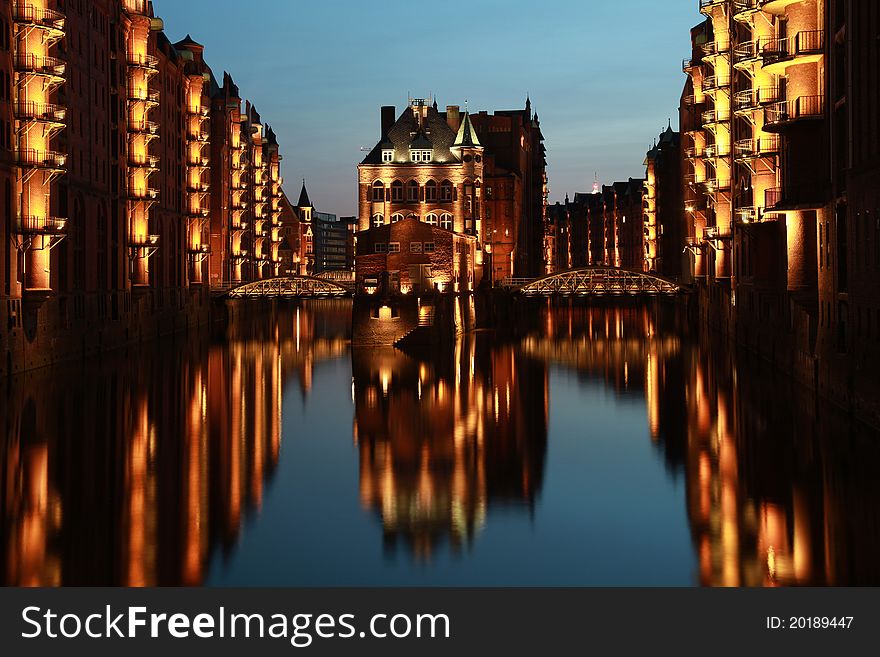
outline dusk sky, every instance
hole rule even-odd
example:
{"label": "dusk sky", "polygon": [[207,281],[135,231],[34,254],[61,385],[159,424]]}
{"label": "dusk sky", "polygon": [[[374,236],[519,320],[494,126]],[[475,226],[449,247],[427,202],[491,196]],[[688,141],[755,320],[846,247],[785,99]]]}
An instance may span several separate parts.
{"label": "dusk sky", "polygon": [[362,157],[361,146],[372,147],[379,139],[379,107],[394,104],[400,113],[408,98],[435,95],[440,106],[468,103],[470,111],[522,108],[528,93],[539,116],[546,141],[551,203],[564,198],[566,193],[589,191],[596,171],[602,183],[642,176],[645,150],[671,117],[675,127],[679,99],[685,79],[680,66],[689,49],[689,28],[701,20],[696,0],[544,0],[524,3],[517,0],[475,0],[468,2],[384,0],[378,3],[349,0],[247,0],[154,0],[155,13],[165,20],[165,32],[173,42],[189,34],[206,47],[206,59],[219,79],[226,69],[280,138],[286,192],[295,202],[303,176],[317,210],[344,215],[356,214],[356,166]]}

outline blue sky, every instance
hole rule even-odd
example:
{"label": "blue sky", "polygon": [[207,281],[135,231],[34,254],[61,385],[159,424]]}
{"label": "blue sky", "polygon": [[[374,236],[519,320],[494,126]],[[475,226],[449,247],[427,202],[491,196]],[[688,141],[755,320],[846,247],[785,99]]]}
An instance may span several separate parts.
{"label": "blue sky", "polygon": [[362,157],[360,146],[373,146],[379,137],[379,107],[394,104],[401,110],[409,95],[422,98],[434,92],[440,105],[467,103],[472,111],[522,108],[528,92],[541,121],[548,153],[551,202],[563,199],[566,193],[590,190],[595,171],[603,183],[644,175],[642,164],[648,145],[672,117],[675,126],[679,96],[685,80],[679,65],[689,50],[689,28],[701,21],[697,0],[478,0],[467,2],[399,0],[320,0],[154,0],[155,13],[164,19],[166,33],[173,42],[189,34],[206,47],[206,59],[219,78],[226,69],[280,137],[287,194],[296,198],[303,176],[317,209],[344,215],[356,212],[356,165]]}

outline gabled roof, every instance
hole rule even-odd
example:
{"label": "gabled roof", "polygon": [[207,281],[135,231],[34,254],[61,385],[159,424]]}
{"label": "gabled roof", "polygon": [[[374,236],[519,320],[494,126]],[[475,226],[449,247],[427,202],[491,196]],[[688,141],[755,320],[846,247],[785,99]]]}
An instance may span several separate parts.
{"label": "gabled roof", "polygon": [[445,117],[430,105],[426,110],[425,117],[420,127],[411,107],[407,107],[401,114],[385,136],[380,140],[363,160],[361,164],[382,164],[382,151],[392,149],[394,162],[405,163],[410,161],[410,149],[422,136],[431,143],[423,148],[433,148],[433,164],[451,163],[460,161],[450,150],[456,139],[456,135],[449,126]]}
{"label": "gabled roof", "polygon": [[469,113],[465,112],[463,119],[454,143],[452,148],[473,147],[482,147],[479,140],[470,118]]}

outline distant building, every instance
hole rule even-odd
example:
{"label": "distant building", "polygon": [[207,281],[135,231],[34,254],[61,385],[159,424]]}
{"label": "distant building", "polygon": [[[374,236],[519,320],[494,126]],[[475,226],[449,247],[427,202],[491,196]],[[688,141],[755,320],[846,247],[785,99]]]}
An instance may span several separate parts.
{"label": "distant building", "polygon": [[298,233],[296,259],[298,264],[297,273],[304,275],[313,275],[327,271],[354,270],[354,234],[356,223],[355,217],[338,218],[337,215],[317,211],[311,201],[304,180],[295,212],[299,229]]}
{"label": "distant building", "polygon": [[676,277],[682,272],[682,250],[685,231],[684,203],[682,191],[682,166],[680,133],[673,131],[671,125],[660,136],[653,148],[648,151],[645,162],[646,172],[644,205],[645,209],[645,271]]}

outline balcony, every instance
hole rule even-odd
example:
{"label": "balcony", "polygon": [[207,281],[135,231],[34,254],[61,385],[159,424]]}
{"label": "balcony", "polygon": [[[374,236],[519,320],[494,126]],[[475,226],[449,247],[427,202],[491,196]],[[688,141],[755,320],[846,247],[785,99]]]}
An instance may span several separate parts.
{"label": "balcony", "polygon": [[687,73],[700,64],[699,63],[690,58],[687,58],[682,60],[682,69],[684,73]]}
{"label": "balcony", "polygon": [[187,141],[195,143],[205,143],[209,141],[210,136],[208,132],[199,131],[197,132],[189,132],[187,136]]}
{"label": "balcony", "polygon": [[248,226],[248,222],[239,222],[232,225],[232,230],[236,232],[239,232],[247,230]]}
{"label": "balcony", "polygon": [[731,181],[728,179],[722,179],[713,178],[702,181],[700,184],[706,194],[712,194],[729,191],[731,186]]}
{"label": "balcony", "polygon": [[57,83],[63,82],[66,70],[66,63],[59,59],[47,56],[38,56],[27,53],[16,53],[14,57],[14,70],[22,74],[39,76],[47,78],[52,82]]}
{"label": "balcony", "polygon": [[190,218],[197,219],[207,219],[210,215],[210,208],[199,208],[197,209],[191,209],[186,213]]}
{"label": "balcony", "polygon": [[131,188],[129,191],[129,198],[134,201],[154,201],[158,199],[160,190],[152,188]]}
{"label": "balcony", "polygon": [[762,42],[758,40],[740,43],[734,50],[734,65],[739,68],[744,68],[751,64],[760,60],[762,55]]}
{"label": "balcony", "polygon": [[736,21],[743,22],[748,21],[753,14],[760,10],[759,8],[760,0],[733,0],[733,16]]}
{"label": "balcony", "polygon": [[149,0],[124,0],[123,4],[126,12],[132,15],[137,15],[148,16],[148,8]]}
{"label": "balcony", "polygon": [[763,65],[770,72],[774,72],[773,67],[777,64],[781,65],[776,73],[781,73],[784,66],[792,62],[800,64],[818,60],[824,52],[825,31],[821,30],[801,31],[794,36],[781,39],[769,39],[761,45],[761,56],[763,60]]}
{"label": "balcony", "polygon": [[160,94],[158,90],[147,89],[143,88],[136,88],[130,87],[128,90],[128,98],[130,102],[143,103],[150,105],[158,105],[159,103]]}
{"label": "balcony", "polygon": [[129,132],[135,134],[141,134],[153,136],[158,135],[159,129],[159,123],[148,121],[129,121]]}
{"label": "balcony", "polygon": [[754,139],[745,139],[739,140],[735,143],[734,148],[735,156],[737,160],[745,160],[776,155],[779,153],[779,138],[774,136],[772,137],[761,137]]}
{"label": "balcony", "polygon": [[735,213],[737,221],[741,223],[754,223],[757,219],[758,213],[756,208],[752,206],[737,208]]}
{"label": "balcony", "polygon": [[702,117],[703,124],[707,127],[730,121],[731,114],[729,109],[713,109],[703,112]]}
{"label": "balcony", "polygon": [[729,227],[708,226],[703,229],[703,235],[704,239],[709,240],[731,239],[732,235],[731,231]]}
{"label": "balcony", "polygon": [[703,149],[700,149],[695,146],[692,146],[685,149],[685,157],[688,159],[694,159],[703,157],[704,153]]}
{"label": "balcony", "polygon": [[768,105],[765,109],[765,120],[764,131],[778,131],[790,125],[807,121],[814,121],[823,119],[825,114],[824,109],[824,96],[816,95],[814,96],[803,96],[792,100],[782,101]]}
{"label": "balcony", "polygon": [[147,169],[151,171],[159,170],[160,157],[148,155],[139,157],[131,156],[129,158],[129,166],[133,168],[138,168]]}
{"label": "balcony", "polygon": [[728,157],[730,154],[730,150],[729,146],[724,146],[716,143],[706,145],[704,153],[705,157],[710,158],[715,158]]}
{"label": "balcony", "polygon": [[730,0],[700,0],[700,9],[701,13],[708,15],[712,13],[712,11],[718,8],[723,8]]}
{"label": "balcony", "polygon": [[702,82],[702,88],[703,92],[707,93],[729,87],[730,85],[730,76],[711,75],[704,78]]}
{"label": "balcony", "polygon": [[158,235],[152,235],[144,234],[142,235],[132,235],[129,239],[129,245],[136,248],[145,248],[154,247],[159,244],[160,238]]}
{"label": "balcony", "polygon": [[21,121],[30,121],[48,124],[55,127],[61,127],[65,124],[66,116],[66,108],[61,106],[52,104],[27,101],[25,102],[20,101],[15,103],[14,111],[15,117]]}
{"label": "balcony", "polygon": [[207,168],[210,164],[210,159],[208,155],[200,155],[197,157],[190,156],[187,161],[187,165],[191,167],[200,168]]}
{"label": "balcony", "polygon": [[62,37],[65,27],[65,15],[57,11],[41,8],[37,8],[32,5],[20,2],[15,2],[12,7],[12,20],[17,24],[51,31]]}
{"label": "balcony", "polygon": [[15,229],[17,233],[25,235],[60,235],[65,233],[66,227],[67,219],[55,217],[43,217],[18,215],[16,219]]}
{"label": "balcony", "polygon": [[189,246],[187,250],[190,254],[195,255],[211,254],[211,249],[209,244],[202,244],[197,246]]}
{"label": "balcony", "polygon": [[757,0],[760,9],[768,13],[776,15],[782,15],[785,13],[785,9],[790,5],[803,2],[803,0]]}
{"label": "balcony", "polygon": [[20,149],[15,152],[14,156],[15,162],[18,166],[22,167],[53,170],[63,170],[66,163],[66,154],[53,151],[30,149]]}
{"label": "balcony", "polygon": [[129,67],[154,72],[158,72],[159,68],[159,60],[156,56],[139,54],[133,54],[129,53],[127,57],[127,62]]}
{"label": "balcony", "polygon": [[201,194],[209,192],[210,187],[210,183],[206,182],[198,182],[200,183],[192,184],[188,185],[187,190],[191,193]]}
{"label": "balcony", "polygon": [[780,92],[779,87],[761,87],[737,92],[734,96],[734,109],[738,112],[750,111],[759,109],[765,105],[771,103],[780,101]]}
{"label": "balcony", "polygon": [[715,41],[703,44],[701,47],[704,57],[709,58],[720,56],[729,53],[730,49],[730,42],[721,42]]}
{"label": "balcony", "polygon": [[210,111],[210,107],[202,105],[198,106],[188,106],[188,114],[191,116],[196,116],[204,118],[208,118]]}

